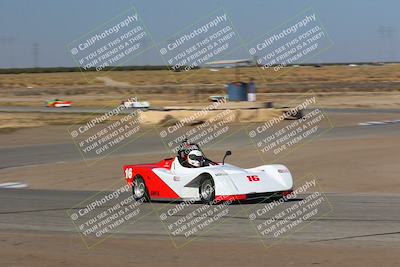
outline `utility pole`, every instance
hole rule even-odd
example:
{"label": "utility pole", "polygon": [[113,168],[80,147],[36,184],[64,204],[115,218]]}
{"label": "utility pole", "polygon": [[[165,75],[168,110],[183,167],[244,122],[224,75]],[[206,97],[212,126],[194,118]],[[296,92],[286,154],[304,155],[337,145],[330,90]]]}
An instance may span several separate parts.
{"label": "utility pole", "polygon": [[378,33],[379,37],[383,39],[383,40],[387,40],[388,50],[387,48],[388,53],[387,57],[387,61],[395,61],[396,54],[395,50],[393,46],[393,35],[394,35],[396,31],[395,30],[392,26],[388,26],[380,25],[378,27]]}
{"label": "utility pole", "polygon": [[33,57],[33,66],[34,68],[38,68],[39,66],[39,45],[36,41],[33,45],[33,51],[32,49]]}
{"label": "utility pole", "polygon": [[7,36],[8,37],[0,37],[0,46],[4,44],[5,45],[5,49],[1,49],[3,50],[5,54],[8,54],[8,67],[12,68],[15,67],[14,56],[14,45],[15,39],[16,38]]}

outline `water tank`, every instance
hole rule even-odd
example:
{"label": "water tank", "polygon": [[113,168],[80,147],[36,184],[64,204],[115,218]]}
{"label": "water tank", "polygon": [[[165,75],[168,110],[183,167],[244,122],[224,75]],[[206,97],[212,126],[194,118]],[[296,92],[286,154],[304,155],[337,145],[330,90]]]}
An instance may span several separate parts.
{"label": "water tank", "polygon": [[241,83],[235,82],[237,83],[229,83],[227,87],[229,101],[247,101],[247,83]]}

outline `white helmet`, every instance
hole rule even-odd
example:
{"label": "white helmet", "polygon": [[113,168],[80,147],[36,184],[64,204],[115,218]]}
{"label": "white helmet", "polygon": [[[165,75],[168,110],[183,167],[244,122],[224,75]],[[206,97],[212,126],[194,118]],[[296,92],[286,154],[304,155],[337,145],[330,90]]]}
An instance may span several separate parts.
{"label": "white helmet", "polygon": [[192,150],[188,155],[188,163],[192,166],[196,167],[200,167],[203,166],[204,160],[203,153],[199,150]]}

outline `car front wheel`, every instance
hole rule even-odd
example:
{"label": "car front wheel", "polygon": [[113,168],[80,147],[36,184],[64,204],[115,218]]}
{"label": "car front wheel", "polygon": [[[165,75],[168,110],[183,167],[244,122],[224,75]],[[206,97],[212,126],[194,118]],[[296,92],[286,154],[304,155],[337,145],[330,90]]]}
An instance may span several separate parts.
{"label": "car front wheel", "polygon": [[200,184],[199,191],[201,201],[205,204],[210,204],[215,198],[215,187],[212,178],[208,177],[202,180]]}

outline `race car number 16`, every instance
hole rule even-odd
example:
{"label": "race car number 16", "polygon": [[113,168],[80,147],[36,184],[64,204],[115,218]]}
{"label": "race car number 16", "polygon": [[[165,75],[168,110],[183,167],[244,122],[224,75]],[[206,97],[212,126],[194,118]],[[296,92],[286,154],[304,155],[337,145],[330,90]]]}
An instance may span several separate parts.
{"label": "race car number 16", "polygon": [[247,176],[248,180],[251,182],[261,181],[260,180],[260,178],[256,175],[250,175],[252,176]]}
{"label": "race car number 16", "polygon": [[132,178],[133,173],[132,168],[126,168],[125,171],[125,177],[129,179]]}

